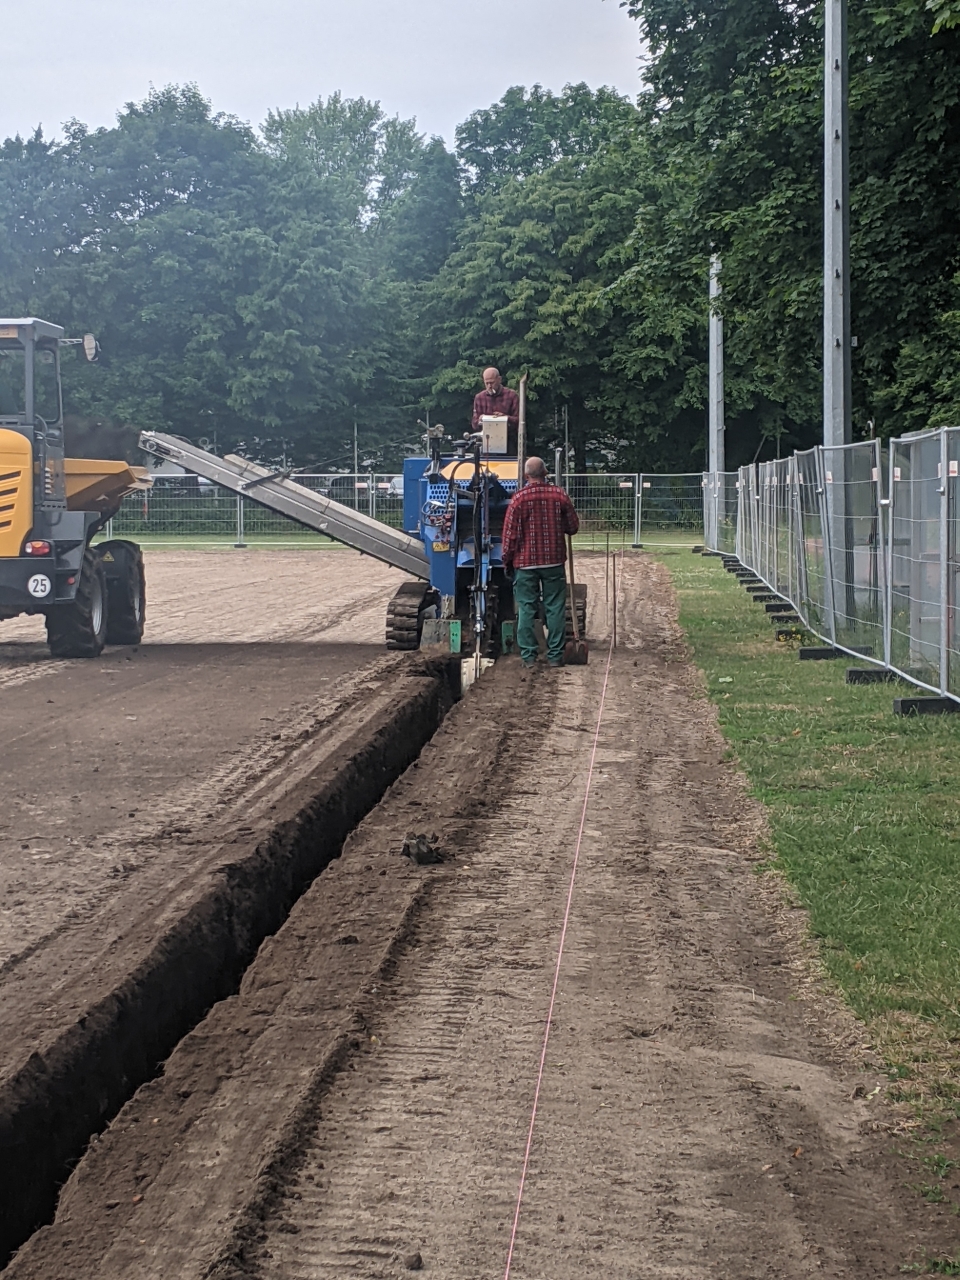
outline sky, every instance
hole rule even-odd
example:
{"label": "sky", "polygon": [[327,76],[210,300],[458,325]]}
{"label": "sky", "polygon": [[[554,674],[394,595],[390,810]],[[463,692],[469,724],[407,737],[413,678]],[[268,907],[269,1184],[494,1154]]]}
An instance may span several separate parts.
{"label": "sky", "polygon": [[62,122],[75,117],[91,127],[111,126],[126,101],[143,99],[152,87],[194,82],[216,109],[258,125],[271,108],[305,105],[336,90],[380,101],[388,115],[416,116],[420,130],[453,141],[454,127],[472,111],[494,103],[510,85],[539,83],[556,91],[569,82],[611,86],[633,99],[639,90],[637,25],[614,0],[268,0],[84,0],[80,5],[57,5],[43,22],[36,6],[11,7],[4,21],[3,93],[0,97],[0,138],[31,133],[41,123],[46,137],[60,135]]}

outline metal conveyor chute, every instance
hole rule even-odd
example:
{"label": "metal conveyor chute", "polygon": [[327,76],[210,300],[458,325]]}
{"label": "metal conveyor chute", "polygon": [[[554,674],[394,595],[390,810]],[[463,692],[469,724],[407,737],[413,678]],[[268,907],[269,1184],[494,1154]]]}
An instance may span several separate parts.
{"label": "metal conveyor chute", "polygon": [[269,509],[280,513],[308,528],[315,530],[415,577],[428,581],[430,576],[428,560],[419,540],[298,484],[285,473],[276,473],[232,454],[221,458],[176,437],[152,431],[143,431],[138,442],[143,450],[173,462]]}

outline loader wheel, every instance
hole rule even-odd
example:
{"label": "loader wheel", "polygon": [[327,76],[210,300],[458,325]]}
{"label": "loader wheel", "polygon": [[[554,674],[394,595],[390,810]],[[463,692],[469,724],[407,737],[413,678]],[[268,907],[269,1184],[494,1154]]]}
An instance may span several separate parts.
{"label": "loader wheel", "polygon": [[46,614],[46,627],[50,653],[57,658],[88,658],[100,655],[106,641],[107,625],[107,588],[104,570],[98,552],[87,546],[83,556],[75,598],[72,602],[52,606]]}
{"label": "loader wheel", "polygon": [[422,613],[430,587],[425,582],[403,582],[388,604],[386,624],[386,648],[394,650],[415,650],[419,648],[422,625]]}
{"label": "loader wheel", "polygon": [[138,645],[142,639],[145,621],[146,593],[142,552],[136,544],[125,540],[112,540],[99,545],[97,549],[104,565],[108,594],[106,643],[120,645]]}

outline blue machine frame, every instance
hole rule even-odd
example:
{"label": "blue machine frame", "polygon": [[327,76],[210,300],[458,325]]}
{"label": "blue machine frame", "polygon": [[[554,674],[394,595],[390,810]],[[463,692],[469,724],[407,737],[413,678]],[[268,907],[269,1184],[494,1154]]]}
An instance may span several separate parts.
{"label": "blue machine frame", "polygon": [[[518,487],[517,479],[500,479],[484,457],[470,452],[436,458],[417,457],[404,460],[403,531],[420,538],[429,562],[431,586],[441,595],[464,604],[463,593],[470,593],[470,616],[475,645],[480,646],[486,627],[488,595],[494,573],[501,578],[503,569],[501,529],[506,506]],[[479,561],[476,543],[480,540]],[[493,463],[509,460],[496,458]]]}

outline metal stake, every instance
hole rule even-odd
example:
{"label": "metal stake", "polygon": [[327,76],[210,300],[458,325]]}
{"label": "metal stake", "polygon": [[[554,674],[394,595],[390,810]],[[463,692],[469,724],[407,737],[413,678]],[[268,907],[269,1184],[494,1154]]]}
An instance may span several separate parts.
{"label": "metal stake", "polygon": [[613,607],[612,614],[612,645],[615,650],[617,647],[617,558],[616,553],[614,553],[612,565],[612,580],[613,598],[612,603]]}
{"label": "metal stake", "polygon": [[244,540],[244,500],[242,496],[238,494],[236,498],[236,535],[237,539],[234,546],[239,549],[245,548],[247,545]]}
{"label": "metal stake", "polygon": [[520,378],[519,385],[518,434],[518,472],[517,477],[518,489],[524,485],[524,468],[526,457],[526,393],[528,376],[525,372]]}

